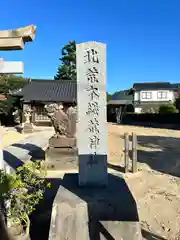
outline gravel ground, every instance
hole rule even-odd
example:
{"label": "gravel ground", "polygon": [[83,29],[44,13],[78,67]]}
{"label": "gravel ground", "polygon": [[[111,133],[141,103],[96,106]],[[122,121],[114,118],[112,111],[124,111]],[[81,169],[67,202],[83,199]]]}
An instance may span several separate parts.
{"label": "gravel ground", "polygon": [[[111,168],[121,166],[117,170],[121,171],[123,167],[123,148],[124,144],[122,135],[126,132],[130,133],[135,132],[138,137],[138,172],[134,174],[129,173],[125,174],[122,173],[133,195],[136,200],[143,232],[144,239],[151,240],[171,240],[180,240],[179,234],[180,224],[180,160],[180,131],[160,129],[126,126],[118,126],[114,124],[108,124],[108,160]],[[47,131],[41,131],[30,136],[26,140],[24,135],[9,131],[6,134],[3,139],[3,143],[6,151],[9,151],[18,158],[20,152],[23,154],[30,154],[34,147],[34,146],[39,147],[46,144],[53,131]],[[19,141],[24,147],[24,151],[21,145],[12,147],[6,147],[9,145]],[[28,145],[28,151],[26,148]]]}
{"label": "gravel ground", "polygon": [[169,240],[171,239],[176,240],[180,239],[180,192],[180,135],[180,131],[169,130],[127,126],[119,126],[108,124],[109,139],[109,162],[114,166],[123,166],[123,141],[122,137],[125,132],[131,133],[134,132],[138,135],[138,172],[134,174],[124,174],[127,183],[136,200],[137,204],[142,227],[144,230],[144,239],[161,240],[165,239]]}
{"label": "gravel ground", "polygon": [[2,141],[1,147],[3,148],[12,144],[16,142],[18,142],[27,137],[28,135],[26,134],[22,134],[18,133],[15,129],[11,128],[10,129],[6,128],[4,128],[0,127],[0,135],[3,136]]}

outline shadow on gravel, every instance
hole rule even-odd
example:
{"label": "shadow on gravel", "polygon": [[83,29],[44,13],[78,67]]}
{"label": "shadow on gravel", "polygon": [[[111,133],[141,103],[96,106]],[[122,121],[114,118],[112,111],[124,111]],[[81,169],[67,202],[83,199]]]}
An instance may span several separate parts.
{"label": "shadow on gravel", "polygon": [[30,160],[44,160],[45,158],[45,151],[40,147],[30,143],[23,144],[19,143],[14,143],[16,144],[12,144],[12,146],[27,150],[28,151],[30,152],[27,154],[31,155],[32,159]]}
{"label": "shadow on gravel", "polygon": [[108,163],[108,168],[109,168],[118,172],[125,173],[125,168],[119,165],[115,165],[110,163]]}
{"label": "shadow on gravel", "polygon": [[25,163],[22,161],[18,158],[12,154],[5,150],[3,150],[4,161],[13,169],[16,170],[18,167],[23,165]]}
{"label": "shadow on gravel", "polygon": [[138,143],[139,147],[138,154],[138,162],[142,163],[146,163],[151,169],[167,174],[178,177],[180,177],[180,138],[171,137],[155,136],[138,136]]}
{"label": "shadow on gravel", "polygon": [[169,240],[167,239],[166,239],[153,233],[149,232],[144,229],[141,230],[143,239],[148,240]]}

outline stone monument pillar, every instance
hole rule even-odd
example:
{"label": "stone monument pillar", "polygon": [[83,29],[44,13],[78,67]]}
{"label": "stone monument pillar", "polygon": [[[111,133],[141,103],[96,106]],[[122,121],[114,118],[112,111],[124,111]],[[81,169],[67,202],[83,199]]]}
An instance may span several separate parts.
{"label": "stone monument pillar", "polygon": [[106,106],[106,44],[95,42],[88,42],[86,43],[77,44],[76,49],[77,71],[77,106],[78,114],[77,143],[79,163],[79,174],[65,174],[53,203],[49,236],[49,240],[102,240],[106,239],[125,240],[142,240],[141,232],[136,203],[126,183],[122,178],[107,173],[107,141]]}
{"label": "stone monument pillar", "polygon": [[92,42],[86,42],[88,43],[77,44],[76,52],[77,54],[77,97],[78,115],[77,136],[79,159],[79,184],[82,186],[93,185],[98,186],[102,186],[107,185],[107,142],[106,103],[107,105],[106,96],[106,45],[102,43]]}

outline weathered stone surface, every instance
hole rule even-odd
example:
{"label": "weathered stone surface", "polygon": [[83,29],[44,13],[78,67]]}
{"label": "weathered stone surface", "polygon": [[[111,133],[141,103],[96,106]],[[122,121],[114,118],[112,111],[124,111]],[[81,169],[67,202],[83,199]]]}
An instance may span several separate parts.
{"label": "weathered stone surface", "polygon": [[55,136],[58,137],[64,136],[69,137],[75,137],[76,129],[76,112],[75,108],[71,107],[69,107],[67,111],[64,111],[64,108],[62,104],[58,104],[55,103],[51,104],[45,105],[45,108],[47,112],[47,114],[51,120],[53,126],[55,131]]}
{"label": "weathered stone surface", "polygon": [[60,148],[72,148],[76,147],[76,138],[72,138],[74,137],[70,138],[65,136],[60,136],[62,137],[51,137],[49,140],[49,147]]}
{"label": "weathered stone surface", "polygon": [[46,131],[42,131],[44,132],[39,132],[35,134],[29,136],[19,142],[15,143],[14,144],[4,148],[3,153],[5,163],[15,169],[19,166],[24,162],[28,161],[33,158],[33,159],[37,160],[38,159],[42,159],[44,158],[40,156],[44,156],[45,154],[43,149],[47,149],[49,137],[52,135],[52,132]]}
{"label": "weathered stone surface", "polygon": [[[24,63],[19,61],[14,61],[16,62],[10,61],[6,61],[0,60],[0,73],[3,74],[17,74],[24,73]],[[0,41],[1,43],[1,39]]]}
{"label": "weathered stone surface", "polygon": [[0,50],[4,51],[5,50],[23,50],[24,48],[24,43],[22,37],[18,37],[16,38],[0,38]]}
{"label": "weathered stone surface", "polygon": [[80,174],[79,181],[79,185],[82,186],[105,186],[108,184],[107,169],[107,155],[101,155],[99,154],[95,156],[93,154],[91,155],[81,155],[83,154],[79,155],[79,176]]}
{"label": "weathered stone surface", "polygon": [[15,38],[22,37],[24,42],[30,42],[34,40],[36,33],[36,31],[37,27],[33,25],[31,25],[24,27],[15,29],[13,30],[1,30],[0,33],[0,38]]}
{"label": "weathered stone surface", "polygon": [[19,50],[23,50],[24,48],[24,43],[29,42],[34,40],[36,33],[36,26],[32,25],[12,30],[6,30],[0,31],[0,50]]}
{"label": "weathered stone surface", "polygon": [[124,240],[142,240],[140,226],[136,204],[134,199],[126,183],[123,179],[110,175],[108,178],[109,182],[108,187],[102,188],[96,188],[78,187],[78,176],[75,174],[66,174],[54,200],[51,218],[51,222],[49,236],[49,240],[101,240],[109,239]]}
{"label": "weathered stone surface", "polygon": [[[77,44],[76,49],[77,75],[77,87],[78,113],[77,136],[79,155],[80,170],[79,179],[79,184],[82,186],[90,185],[95,182],[94,177],[94,172],[101,175],[101,177],[97,178],[96,185],[103,185],[107,184],[107,165],[104,160],[107,160],[107,138],[106,105],[106,45],[102,43],[96,42],[87,42],[85,43]],[[92,161],[89,160],[92,155]],[[106,156],[104,157],[98,157],[100,156]]]}
{"label": "weathered stone surface", "polygon": [[59,170],[68,170],[77,169],[78,167],[78,158],[77,149],[69,148],[51,148],[49,147],[46,151],[45,158],[46,162],[46,166],[48,169]]}
{"label": "weathered stone surface", "polygon": [[76,133],[76,129],[77,113],[76,108],[71,106],[71,108],[70,106],[67,110],[67,114],[69,118],[69,125],[67,131],[67,135],[70,136],[74,137]]}

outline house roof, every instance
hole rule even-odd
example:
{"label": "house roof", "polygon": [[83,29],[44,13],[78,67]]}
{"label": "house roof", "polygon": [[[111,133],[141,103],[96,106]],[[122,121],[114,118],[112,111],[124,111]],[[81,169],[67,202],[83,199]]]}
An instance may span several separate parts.
{"label": "house roof", "polygon": [[26,101],[30,101],[59,102],[71,102],[76,101],[77,95],[77,85],[75,81],[69,80],[42,80],[32,79],[28,84],[18,91],[16,91],[12,93],[11,94],[15,96],[22,96],[23,100]]}
{"label": "house roof", "polygon": [[126,90],[122,91],[116,92],[112,95],[111,100],[133,100],[133,95],[130,94],[130,90]]}
{"label": "house roof", "polygon": [[110,105],[131,105],[132,104],[132,100],[109,100],[107,104]]}
{"label": "house roof", "polygon": [[108,105],[127,105],[132,104],[133,99],[133,95],[131,93],[130,95],[130,90],[125,90],[123,91],[115,92],[112,96],[110,101],[108,101]]}
{"label": "house roof", "polygon": [[167,82],[149,82],[147,83],[134,83],[133,85],[133,89],[136,90],[146,90],[161,89],[171,89],[173,88],[171,83]]}

